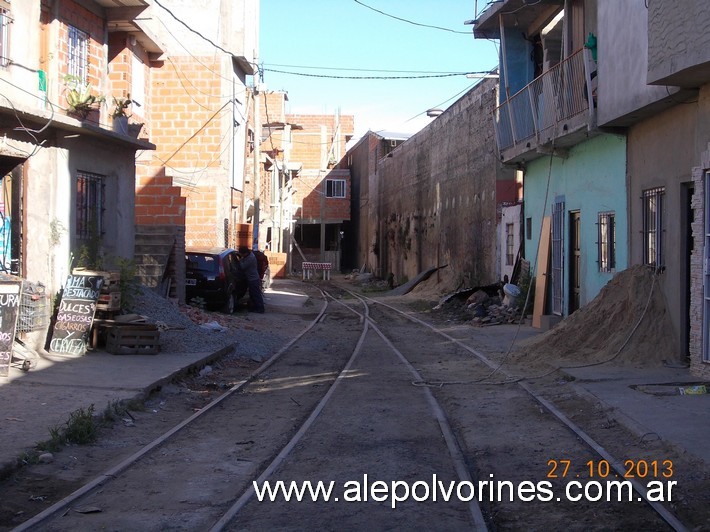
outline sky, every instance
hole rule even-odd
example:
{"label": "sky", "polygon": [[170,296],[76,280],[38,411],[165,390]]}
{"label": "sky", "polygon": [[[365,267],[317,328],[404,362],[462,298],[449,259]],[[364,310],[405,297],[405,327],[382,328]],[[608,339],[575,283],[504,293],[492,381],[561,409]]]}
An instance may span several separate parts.
{"label": "sky", "polygon": [[[481,11],[487,3],[482,0],[260,0],[259,64],[263,67],[263,83],[268,91],[287,91],[289,100],[286,112],[292,114],[328,114],[355,115],[355,140],[369,130],[408,133],[416,132],[433,120],[425,115],[428,108],[446,109],[479,81],[462,75],[427,78],[422,77],[451,73],[488,72],[498,65],[496,42],[473,38],[472,27],[463,23],[475,18],[476,6]],[[416,77],[420,79],[336,79],[332,77],[389,77],[393,76]]]}

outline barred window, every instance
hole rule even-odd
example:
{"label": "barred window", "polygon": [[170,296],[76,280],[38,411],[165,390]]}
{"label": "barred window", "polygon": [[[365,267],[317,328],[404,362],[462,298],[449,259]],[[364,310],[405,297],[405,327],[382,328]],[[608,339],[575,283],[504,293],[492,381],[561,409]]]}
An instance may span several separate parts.
{"label": "barred window", "polygon": [[9,9],[5,7],[0,6],[0,67],[5,67],[9,64],[10,58],[9,44],[10,42],[9,36],[10,30],[10,25],[12,21]]}
{"label": "barred window", "polygon": [[346,198],[346,181],[343,179],[326,179],[326,197],[335,198]]}
{"label": "barred window", "polygon": [[662,239],[664,229],[663,210],[665,187],[660,187],[652,189],[645,190],[642,197],[643,203],[643,217],[644,263],[656,267],[660,267],[664,265],[664,259]]}
{"label": "barred window", "polygon": [[511,223],[506,224],[506,266],[513,266],[515,257],[514,256],[515,226]]}
{"label": "barred window", "polygon": [[84,84],[88,83],[88,49],[89,39],[88,34],[72,26],[69,26],[68,41],[68,75],[79,82]]}
{"label": "barred window", "polygon": [[103,234],[103,215],[105,207],[105,176],[83,172],[77,172],[76,207],[76,236],[80,239],[89,239]]}
{"label": "barred window", "polygon": [[615,268],[615,212],[600,212],[598,215],[598,263],[600,272],[612,272]]}

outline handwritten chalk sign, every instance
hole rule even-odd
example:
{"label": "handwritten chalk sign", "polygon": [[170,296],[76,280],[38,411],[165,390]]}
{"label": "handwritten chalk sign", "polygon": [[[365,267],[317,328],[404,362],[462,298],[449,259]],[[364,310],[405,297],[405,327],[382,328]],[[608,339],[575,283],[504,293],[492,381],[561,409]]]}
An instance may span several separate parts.
{"label": "handwritten chalk sign", "polygon": [[12,352],[20,301],[21,285],[21,281],[10,281],[0,280],[0,377],[6,377],[9,373],[9,369],[12,359]]}
{"label": "handwritten chalk sign", "polygon": [[83,274],[70,274],[65,284],[60,302],[56,320],[53,329],[50,344],[50,351],[57,353],[63,353],[73,355],[81,355],[85,354],[91,327],[104,278],[100,275]]}

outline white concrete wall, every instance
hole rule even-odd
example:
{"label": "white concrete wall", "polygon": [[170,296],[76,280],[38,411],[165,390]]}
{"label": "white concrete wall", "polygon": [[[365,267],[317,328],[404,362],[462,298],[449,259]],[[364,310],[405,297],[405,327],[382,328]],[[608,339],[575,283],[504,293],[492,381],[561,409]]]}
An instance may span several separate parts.
{"label": "white concrete wall", "polygon": [[[150,18],[139,23],[148,26],[167,48],[167,52],[171,55],[213,56],[217,50],[209,41],[237,56],[242,56],[253,63],[254,53],[258,48],[258,35],[259,5],[258,0],[192,0],[188,2],[181,0],[162,0],[161,4],[168,9],[152,4],[148,12]],[[194,32],[177,22],[167,10],[188,25]]]}
{"label": "white concrete wall", "polygon": [[[521,223],[522,205],[503,206],[502,209],[498,245],[500,260],[500,279],[502,280],[505,274],[511,280],[514,267],[515,258],[520,247],[521,239]],[[506,227],[509,224],[513,224],[515,237],[513,248],[514,250],[513,265],[506,265],[506,249],[507,238]]]}
{"label": "white concrete wall", "polygon": [[[21,2],[12,2],[12,12],[13,22],[10,26],[10,40],[9,53],[12,63],[6,69],[0,69],[0,94],[12,101],[13,105],[20,106],[30,109],[44,108],[43,99],[38,88],[38,75],[36,71],[40,68],[39,63],[39,34],[37,30],[40,18],[40,0],[25,0]],[[2,105],[8,104],[6,99]]]}

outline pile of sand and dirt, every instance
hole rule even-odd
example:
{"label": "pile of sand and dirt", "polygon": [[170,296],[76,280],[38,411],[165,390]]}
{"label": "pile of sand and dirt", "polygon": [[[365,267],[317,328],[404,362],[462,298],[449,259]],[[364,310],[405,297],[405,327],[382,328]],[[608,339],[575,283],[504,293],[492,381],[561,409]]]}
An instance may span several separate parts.
{"label": "pile of sand and dirt", "polygon": [[644,366],[660,365],[665,360],[677,360],[675,336],[659,281],[652,269],[640,264],[618,273],[600,292],[592,302],[578,310],[547,332],[519,343],[515,358],[556,364],[561,366],[609,361],[621,365]]}

